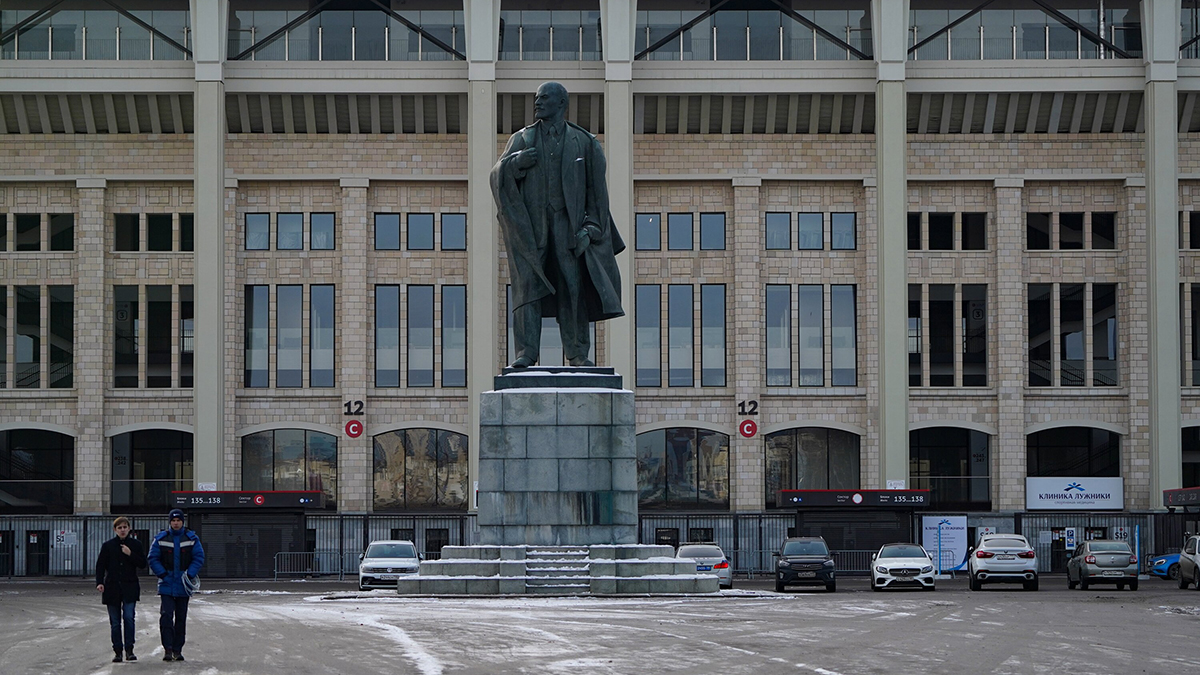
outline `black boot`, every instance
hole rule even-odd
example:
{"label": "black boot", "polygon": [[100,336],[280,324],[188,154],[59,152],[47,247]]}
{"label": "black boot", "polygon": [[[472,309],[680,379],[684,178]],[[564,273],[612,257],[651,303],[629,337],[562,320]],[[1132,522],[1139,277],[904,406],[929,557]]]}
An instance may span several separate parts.
{"label": "black boot", "polygon": [[175,657],[172,651],[166,650],[162,661],[169,662],[174,661]]}
{"label": "black boot", "polygon": [[185,660],[181,653],[175,651],[174,656],[174,661],[183,661]]}
{"label": "black boot", "polygon": [[130,662],[134,662],[138,660],[132,648],[128,648],[130,649],[126,649],[125,660]]}
{"label": "black boot", "polygon": [[120,649],[114,649],[114,656],[112,660],[113,663],[119,663],[123,661],[122,653]]}

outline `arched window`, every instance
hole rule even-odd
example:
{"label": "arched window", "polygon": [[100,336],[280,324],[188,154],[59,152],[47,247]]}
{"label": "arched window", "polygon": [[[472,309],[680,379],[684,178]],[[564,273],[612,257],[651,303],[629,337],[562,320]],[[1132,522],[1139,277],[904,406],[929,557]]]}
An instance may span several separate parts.
{"label": "arched window", "polygon": [[244,436],[242,440],[242,489],[249,491],[259,490],[320,491],[324,493],[325,509],[336,510],[337,482],[337,438],[333,435],[300,429],[277,429]]}
{"label": "arched window", "polygon": [[930,490],[931,506],[947,509],[990,510],[990,467],[989,436],[983,432],[955,427],[936,427],[910,431],[910,488]]}
{"label": "arched window", "polygon": [[74,438],[56,432],[34,429],[19,429],[0,432],[0,514],[66,514],[73,512],[73,460]]}
{"label": "arched window", "polygon": [[778,503],[778,491],[786,489],[857,489],[860,485],[860,437],[854,433],[821,427],[806,427],[781,431],[765,436],[765,502],[768,509],[785,506]]}
{"label": "arched window", "polygon": [[637,435],[637,447],[639,507],[649,509],[728,509],[730,480],[729,437],[723,433],[693,428],[670,428]]}
{"label": "arched window", "polygon": [[1027,435],[1027,476],[1032,477],[1120,477],[1119,449],[1120,436],[1116,433],[1101,429],[1082,427],[1059,427]]}
{"label": "arched window", "polygon": [[171,491],[193,489],[193,435],[187,432],[161,429],[135,431],[115,436],[111,439],[112,460],[111,507],[113,512],[151,512],[160,513],[171,507]]}
{"label": "arched window", "polygon": [[450,510],[465,511],[468,507],[468,439],[465,435],[450,431],[426,428],[415,428],[384,433],[373,437],[373,505],[376,512],[396,512],[416,510]]}
{"label": "arched window", "polygon": [[1182,487],[1200,487],[1200,427],[1188,427],[1183,429],[1182,440]]}

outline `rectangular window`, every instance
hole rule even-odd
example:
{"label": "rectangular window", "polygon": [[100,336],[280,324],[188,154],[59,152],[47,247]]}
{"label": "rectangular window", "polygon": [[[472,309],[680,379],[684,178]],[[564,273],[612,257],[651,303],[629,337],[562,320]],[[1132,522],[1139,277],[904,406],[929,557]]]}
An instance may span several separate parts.
{"label": "rectangular window", "polygon": [[909,386],[914,387],[923,386],[922,344],[921,321],[922,286],[918,284],[909,284],[908,289],[908,343],[909,365]]}
{"label": "rectangular window", "polygon": [[689,285],[668,285],[668,382],[671,387],[689,387],[694,385],[693,331],[693,287]]}
{"label": "rectangular window", "polygon": [[400,214],[388,213],[377,213],[374,218],[375,230],[375,250],[400,250]]}
{"label": "rectangular window", "polygon": [[15,251],[41,251],[41,214],[15,214]]}
{"label": "rectangular window", "polygon": [[466,214],[458,213],[442,213],[441,218],[442,230],[441,235],[441,247],[442,251],[455,250],[467,250],[467,219]]}
{"label": "rectangular window", "polygon": [[856,213],[832,213],[831,218],[831,250],[854,250],[856,246]]}
{"label": "rectangular window", "polygon": [[767,213],[765,217],[765,249],[770,250],[791,250],[791,230],[790,213]]}
{"label": "rectangular window", "polygon": [[8,249],[8,225],[7,214],[0,213],[0,252],[6,252]]}
{"label": "rectangular window", "polygon": [[310,250],[332,250],[336,249],[335,238],[336,233],[335,226],[335,215],[331,213],[312,213],[310,217]]}
{"label": "rectangular window", "polygon": [[1075,250],[1084,248],[1084,213],[1059,213],[1059,249],[1064,250]]}
{"label": "rectangular window", "polygon": [[636,228],[635,237],[637,250],[661,250],[661,218],[659,214],[636,214]]}
{"label": "rectangular window", "polygon": [[1060,331],[1059,335],[1061,368],[1060,382],[1062,386],[1086,386],[1085,371],[1086,366],[1085,335],[1086,329],[1084,299],[1085,284],[1061,284],[1059,288],[1060,314]]}
{"label": "rectangular window", "polygon": [[466,348],[467,333],[466,326],[466,285],[448,285],[442,287],[442,313],[441,317],[442,329],[442,387],[467,387],[466,370],[467,353]]}
{"label": "rectangular window", "polygon": [[276,317],[276,373],[275,386],[282,388],[298,388],[303,386],[303,302],[304,288],[300,285],[277,285],[276,290],[276,301],[275,305]]}
{"label": "rectangular window", "polygon": [[173,218],[171,214],[147,214],[147,251],[173,251]]}
{"label": "rectangular window", "polygon": [[14,347],[16,372],[15,377],[17,388],[40,388],[41,384],[41,298],[41,286],[16,286],[15,291],[16,308],[15,343]]}
{"label": "rectangular window", "polygon": [[407,318],[408,334],[408,387],[434,387],[434,290],[432,285],[409,285],[408,290]]}
{"label": "rectangular window", "polygon": [[954,250],[954,237],[953,214],[947,213],[930,213],[928,226],[929,232],[929,250]]}
{"label": "rectangular window", "polygon": [[[49,218],[50,232],[50,251],[74,251],[74,214],[51,214]],[[0,250],[4,250],[1,245]]]}
{"label": "rectangular window", "polygon": [[824,285],[800,285],[797,290],[798,302],[798,327],[797,338],[799,353],[799,385],[806,387],[824,387]]}
{"label": "rectangular window", "polygon": [[1026,213],[1027,250],[1050,250],[1051,232],[1051,218],[1049,213]]}
{"label": "rectangular window", "polygon": [[1116,213],[1109,212],[1091,213],[1092,223],[1092,237],[1091,248],[1098,250],[1112,250],[1116,248],[1116,234],[1115,229]]}
{"label": "rectangular window", "polygon": [[334,387],[336,382],[335,373],[336,358],[335,349],[335,285],[311,285],[310,290],[310,387]]}
{"label": "rectangular window", "polygon": [[1092,284],[1092,305],[1093,347],[1092,354],[1093,376],[1093,386],[1114,386],[1118,385],[1117,360],[1117,323],[1116,284]]}
{"label": "rectangular window", "polygon": [[691,213],[670,213],[668,217],[668,250],[693,250],[693,218]]}
{"label": "rectangular window", "polygon": [[277,250],[304,250],[304,215],[300,213],[278,213],[277,217]]}
{"label": "rectangular window", "polygon": [[138,286],[113,286],[114,304],[114,388],[135,388],[139,386],[138,368],[139,354],[138,344],[139,306]]}
{"label": "rectangular window", "polygon": [[434,215],[430,213],[410,213],[407,219],[408,227],[407,250],[434,250]]}
{"label": "rectangular window", "polygon": [[987,386],[987,364],[986,359],[987,333],[986,329],[987,309],[986,297],[988,288],[982,284],[963,284],[962,290],[963,373],[962,378],[962,386]]}
{"label": "rectangular window", "polygon": [[375,387],[400,387],[400,365],[400,333],[399,286],[393,285],[376,285],[375,300]]}
{"label": "rectangular window", "polygon": [[180,251],[190,252],[194,250],[194,214],[183,213],[179,215],[180,221]]}
{"label": "rectangular window", "polygon": [[792,386],[791,349],[791,285],[767,285],[765,302],[767,386]]}
{"label": "rectangular window", "polygon": [[962,221],[962,250],[986,250],[986,213],[962,213],[961,217]]}
{"label": "rectangular window", "polygon": [[1200,284],[1191,284],[1191,298],[1192,320],[1191,324],[1192,332],[1191,346],[1192,354],[1192,377],[1191,386],[1200,386]]}
{"label": "rectangular window", "polygon": [[832,386],[857,386],[856,354],[856,287],[852,285],[833,285],[831,289],[832,349]]}
{"label": "rectangular window", "polygon": [[701,386],[712,387],[726,387],[726,363],[725,286],[717,284],[703,284],[701,288]]}
{"label": "rectangular window", "polygon": [[114,214],[114,251],[140,251],[140,216],[136,214]]}
{"label": "rectangular window", "polygon": [[169,388],[172,384],[171,368],[172,364],[172,346],[171,331],[173,323],[171,318],[172,308],[172,286],[166,285],[146,286],[146,343],[147,349],[146,388]]}
{"label": "rectangular window", "polygon": [[246,213],[245,218],[245,250],[270,250],[270,215],[266,213]]}
{"label": "rectangular window", "polygon": [[954,300],[954,284],[931,284],[928,288],[929,297],[930,377],[930,387],[951,387],[955,385],[954,360],[954,327],[955,323]]}
{"label": "rectangular window", "polygon": [[[49,384],[50,388],[73,388],[73,364],[74,312],[73,287],[66,285],[48,287],[49,305]],[[5,343],[0,340],[0,347]]]}
{"label": "rectangular window", "polygon": [[636,386],[661,387],[661,310],[660,287],[656,285],[637,285],[635,307],[636,339]]}
{"label": "rectangular window", "polygon": [[1030,284],[1028,288],[1028,324],[1029,386],[1051,386],[1052,368],[1052,284]]}
{"label": "rectangular window", "polygon": [[726,213],[701,213],[700,218],[700,250],[725,250]]}
{"label": "rectangular window", "polygon": [[265,285],[246,285],[245,290],[244,367],[244,386],[248,388],[265,388],[269,386],[269,358],[269,287]]}
{"label": "rectangular window", "polygon": [[185,388],[190,388],[194,386],[194,344],[195,338],[194,315],[194,287],[190,285],[182,285],[179,288],[180,304],[179,349],[180,353],[179,386]]}
{"label": "rectangular window", "polygon": [[921,213],[907,213],[907,250],[914,251],[922,250],[921,239]]}
{"label": "rectangular window", "polygon": [[1190,249],[1200,249],[1200,211],[1188,212],[1190,241]]}
{"label": "rectangular window", "polygon": [[820,213],[797,213],[798,250],[824,250],[824,216]]}
{"label": "rectangular window", "polygon": [[[8,290],[6,286],[0,284],[0,388],[7,388],[8,384],[7,375],[8,313]],[[0,246],[0,251],[5,250]]]}

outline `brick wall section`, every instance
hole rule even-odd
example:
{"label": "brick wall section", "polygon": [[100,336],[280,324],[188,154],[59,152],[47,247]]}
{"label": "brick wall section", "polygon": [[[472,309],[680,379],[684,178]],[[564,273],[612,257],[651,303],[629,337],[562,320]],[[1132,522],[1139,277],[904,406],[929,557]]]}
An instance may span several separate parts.
{"label": "brick wall section", "polygon": [[992,450],[991,471],[997,479],[992,481],[993,510],[1019,510],[1025,507],[1024,481],[1018,478],[1026,473],[1025,404],[1024,393],[1028,375],[1027,358],[1028,351],[1026,274],[1023,254],[1025,219],[1022,207],[1022,187],[996,187],[993,235],[989,233],[989,246],[996,254],[996,270],[995,283],[989,290],[989,351],[995,345],[994,367],[989,369],[989,382],[994,371],[998,399],[997,434]]}
{"label": "brick wall section", "polygon": [[107,364],[111,361],[108,332],[111,328],[111,288],[105,281],[105,230],[105,188],[78,189],[78,211],[75,237],[78,272],[74,292],[76,324],[74,345],[75,355],[75,382],[77,418],[75,425],[78,435],[75,444],[75,508],[77,513],[101,513],[107,510],[111,493],[104,478],[110,474],[110,458],[104,433],[107,424],[104,415]]}
{"label": "brick wall section", "polygon": [[[368,225],[370,219],[367,206],[368,187],[343,185],[341,202],[341,236],[342,274],[335,296],[336,318],[340,334],[366,336],[372,332],[368,325],[374,314],[373,294],[367,280],[367,251],[372,230]],[[371,487],[372,449],[370,435],[364,432],[359,438],[352,438],[346,433],[338,433],[339,510],[366,513],[371,503]],[[373,377],[368,376],[368,353],[375,341],[358,340],[338,340],[335,370],[341,390],[342,401],[367,401],[367,387],[373,383]],[[373,420],[373,410],[367,408],[365,416],[345,417],[345,421],[356,419],[365,425]]]}
{"label": "brick wall section", "polygon": [[[770,408],[770,403],[765,400],[765,351],[763,270],[761,263],[762,239],[759,234],[761,186],[751,181],[741,184],[735,179],[733,188],[734,206],[731,220],[733,224],[734,276],[732,299],[732,325],[728,331],[732,338],[727,345],[734,389],[734,405],[730,411],[737,411],[736,401],[759,400],[760,406]],[[731,465],[731,509],[736,510],[754,510],[763,508],[763,442],[760,437],[746,438],[736,432],[730,439]],[[749,418],[761,424],[762,415]],[[743,418],[739,416],[734,419],[735,425]]]}

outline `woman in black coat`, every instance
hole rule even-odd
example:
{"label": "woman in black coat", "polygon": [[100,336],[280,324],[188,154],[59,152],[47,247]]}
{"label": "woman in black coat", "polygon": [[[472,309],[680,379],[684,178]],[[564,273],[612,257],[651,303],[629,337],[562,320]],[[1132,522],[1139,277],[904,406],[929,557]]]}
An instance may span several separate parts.
{"label": "woman in black coat", "polygon": [[[107,606],[110,620],[112,646],[115,654],[112,662],[121,662],[123,650],[125,660],[137,661],[134,651],[135,632],[135,604],[141,598],[137,569],[146,567],[147,561],[144,546],[134,538],[129,536],[131,525],[129,519],[123,516],[114,519],[113,528],[116,536],[102,544],[96,564],[96,577],[97,589],[101,594],[102,602]],[[122,636],[122,621],[125,629]]]}

